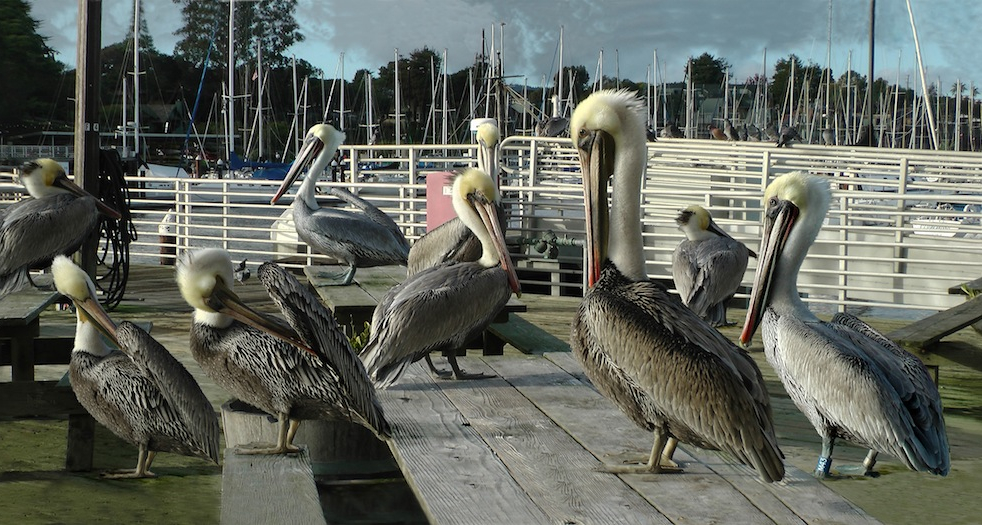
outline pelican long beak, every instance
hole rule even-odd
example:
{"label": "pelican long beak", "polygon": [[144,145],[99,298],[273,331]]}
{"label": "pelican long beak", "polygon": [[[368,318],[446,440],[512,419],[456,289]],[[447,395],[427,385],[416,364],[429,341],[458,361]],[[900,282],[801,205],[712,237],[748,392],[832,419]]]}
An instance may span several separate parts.
{"label": "pelican long beak", "polygon": [[[725,237],[735,241],[732,236],[725,231],[718,227],[714,221],[710,220],[709,226],[707,230],[719,236]],[[754,258],[758,257],[757,253],[752,250],[748,250],[750,256]]]}
{"label": "pelican long beak", "polygon": [[497,185],[499,181],[499,171],[498,164],[497,147],[486,144],[483,139],[478,139],[478,164],[481,169],[491,176]]}
{"label": "pelican long beak", "polygon": [[112,320],[99,302],[90,296],[81,300],[72,299],[77,309],[80,317],[94,323],[95,327],[118,347],[123,349],[119,344],[116,334],[116,324]]}
{"label": "pelican long beak", "polygon": [[501,267],[507,274],[510,287],[517,296],[521,297],[521,290],[516,271],[507,248],[504,234],[498,220],[497,207],[493,201],[475,203],[475,207],[480,217],[491,237],[496,250],[497,250]]}
{"label": "pelican long beak", "polygon": [[64,176],[59,176],[54,180],[53,185],[56,185],[78,196],[87,196],[95,199],[97,208],[102,214],[114,219],[119,219],[123,216],[116,210],[107,205],[97,198]]}
{"label": "pelican long beak", "polygon": [[775,207],[767,211],[764,223],[764,231],[760,249],[760,253],[744,327],[740,337],[741,346],[748,347],[762,317],[765,305],[769,302],[770,287],[783,250],[799,216],[799,208],[790,201],[780,201]]}
{"label": "pelican long beak", "polygon": [[205,301],[208,306],[218,312],[222,313],[291,344],[318,357],[318,353],[309,347],[293,329],[275,317],[256,311],[244,303],[220,278],[216,284],[211,296]]}
{"label": "pelican long beak", "polygon": [[272,199],[269,204],[276,204],[279,200],[293,184],[302,172],[306,170],[313,162],[324,148],[325,144],[321,139],[314,135],[308,134],[304,141],[300,151],[291,166],[281,185]]}
{"label": "pelican long beak", "polygon": [[599,281],[601,266],[607,257],[608,245],[609,211],[607,189],[607,183],[613,172],[615,155],[613,137],[601,129],[583,133],[576,140],[580,159],[584,190],[584,201],[586,221],[587,248],[587,264],[588,286],[592,287]]}

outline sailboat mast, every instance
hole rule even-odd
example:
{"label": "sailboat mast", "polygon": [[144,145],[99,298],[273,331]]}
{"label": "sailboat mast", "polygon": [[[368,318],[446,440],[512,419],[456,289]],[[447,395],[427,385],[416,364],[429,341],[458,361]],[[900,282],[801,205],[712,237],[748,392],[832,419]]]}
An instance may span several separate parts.
{"label": "sailboat mast", "polygon": [[235,135],[234,101],[234,66],[235,62],[234,43],[234,24],[235,0],[229,0],[228,46],[228,101],[226,105],[227,115],[228,116],[227,125],[226,157],[230,159],[231,155],[234,151]]}
{"label": "sailboat mast", "polygon": [[133,73],[134,79],[133,83],[134,89],[134,154],[139,157],[140,149],[140,140],[139,136],[140,128],[140,100],[139,96],[140,90],[140,85],[139,78],[140,72],[139,49],[139,24],[140,0],[134,0],[134,25],[133,29],[134,47],[134,51],[133,55],[134,59]]}
{"label": "sailboat mast", "polygon": [[345,129],[345,113],[346,109],[345,102],[345,91],[344,62],[344,52],[341,52],[339,57],[340,75],[340,83],[341,87],[340,92],[340,106],[338,126],[338,130],[343,132]]}
{"label": "sailboat mast", "polygon": [[394,64],[395,74],[394,78],[395,84],[395,145],[401,145],[401,100],[399,74],[399,58],[398,49],[395,47],[394,56]]}

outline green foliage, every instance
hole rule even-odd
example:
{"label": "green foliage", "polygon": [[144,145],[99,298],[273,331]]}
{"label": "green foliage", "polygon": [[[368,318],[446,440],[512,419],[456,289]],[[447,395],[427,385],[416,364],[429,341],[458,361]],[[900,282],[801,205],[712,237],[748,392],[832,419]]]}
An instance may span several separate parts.
{"label": "green foliage", "polygon": [[25,0],[0,0],[0,73],[0,90],[6,103],[0,105],[0,130],[16,129],[30,122],[45,122],[53,116],[52,102],[58,93],[64,91],[64,65],[55,60],[53,51],[46,43],[46,39],[37,33],[39,22],[30,16],[30,6]]}
{"label": "green foliage", "polygon": [[356,354],[360,353],[362,349],[366,346],[370,338],[370,330],[371,326],[369,322],[365,322],[362,332],[356,334],[353,326],[350,327],[353,335],[349,338],[352,348]]}
{"label": "green foliage", "polygon": [[[691,77],[694,85],[701,86],[722,86],[727,70],[731,65],[724,59],[715,57],[708,53],[703,54],[691,60]],[[686,70],[689,67],[687,63]]]}

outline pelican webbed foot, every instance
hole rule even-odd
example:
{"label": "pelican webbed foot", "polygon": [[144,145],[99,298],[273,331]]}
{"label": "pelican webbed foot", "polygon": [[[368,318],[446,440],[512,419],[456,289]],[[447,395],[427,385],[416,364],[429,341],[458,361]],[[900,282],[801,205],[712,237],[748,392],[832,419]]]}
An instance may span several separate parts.
{"label": "pelican webbed foot", "polygon": [[603,470],[610,473],[619,474],[649,474],[672,473],[680,473],[684,470],[672,458],[678,443],[676,438],[668,436],[661,431],[655,430],[653,444],[647,463],[643,464],[617,465],[604,465]]}
{"label": "pelican webbed foot", "polygon": [[862,476],[874,478],[879,477],[879,473],[874,470],[878,452],[871,449],[868,453],[862,465],[844,465],[837,468],[838,472],[843,475],[856,476]]}
{"label": "pelican webbed foot", "polygon": [[236,453],[244,455],[265,455],[286,454],[297,453],[301,451],[300,447],[290,444],[276,445],[268,444],[252,443],[252,444],[240,446],[235,448]]}
{"label": "pelican webbed foot", "polygon": [[456,356],[451,353],[447,358],[448,362],[452,368],[454,377],[458,380],[473,379],[486,379],[496,377],[494,374],[476,373],[468,373],[461,369],[457,363]]}
{"label": "pelican webbed foot", "polygon": [[138,462],[136,468],[131,470],[130,469],[116,470],[103,472],[100,476],[105,479],[131,479],[154,478],[158,476],[149,470],[155,456],[156,452],[148,450],[146,444],[140,444],[138,454]]}
{"label": "pelican webbed foot", "polygon": [[318,273],[316,277],[320,280],[319,286],[346,286],[352,284],[356,269],[356,266],[349,266],[348,269],[342,272],[335,273],[323,272]]}

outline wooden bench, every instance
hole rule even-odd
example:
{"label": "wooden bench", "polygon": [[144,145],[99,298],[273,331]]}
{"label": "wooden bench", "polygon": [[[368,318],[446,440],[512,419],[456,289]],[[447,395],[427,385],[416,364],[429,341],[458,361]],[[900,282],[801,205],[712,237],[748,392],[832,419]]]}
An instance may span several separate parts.
{"label": "wooden bench", "polygon": [[616,475],[601,471],[604,465],[648,458],[652,436],[639,428],[582,378],[582,371],[569,351],[532,356],[461,357],[462,365],[471,371],[490,373],[497,377],[466,383],[432,380],[421,363],[413,364],[396,384],[378,394],[394,433],[388,444],[429,523],[435,524],[538,523],[814,523],[878,523],[812,476],[788,464],[785,482],[762,484],[750,469],[716,453],[682,445],[674,457],[681,462],[685,473],[660,475]]}
{"label": "wooden bench", "polygon": [[488,328],[486,338],[495,338],[497,343],[501,345],[506,343],[510,344],[525,354],[540,354],[548,352],[569,352],[570,348],[568,344],[536,325],[519,316],[519,315],[509,317],[506,323],[492,323]]}
{"label": "wooden bench", "polygon": [[318,525],[326,523],[312,471],[309,454],[306,448],[302,446],[300,454],[246,455],[236,453],[234,448],[225,449],[222,480],[221,517],[220,524],[225,525],[286,523]]}
{"label": "wooden bench", "polygon": [[936,343],[946,336],[964,328],[982,319],[982,296],[977,296],[956,306],[927,317],[888,334],[890,339],[907,348],[923,351]]}
{"label": "wooden bench", "polygon": [[[356,334],[362,332],[366,323],[371,323],[372,315],[377,305],[391,288],[406,279],[405,266],[384,266],[358,269],[353,284],[346,286],[336,286],[337,279],[332,276],[337,274],[337,267],[321,266],[305,266],[304,271],[308,281],[322,300],[333,311],[338,322],[350,337],[352,329]],[[469,346],[469,348],[483,348],[485,355],[501,355],[503,343],[510,340],[494,336],[489,336],[486,332],[482,340]],[[506,323],[509,319],[509,314],[527,311],[527,306],[513,296],[492,323]]]}

